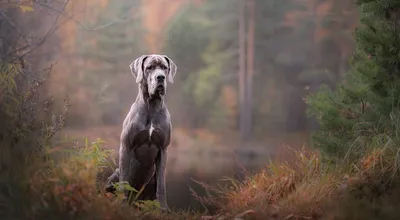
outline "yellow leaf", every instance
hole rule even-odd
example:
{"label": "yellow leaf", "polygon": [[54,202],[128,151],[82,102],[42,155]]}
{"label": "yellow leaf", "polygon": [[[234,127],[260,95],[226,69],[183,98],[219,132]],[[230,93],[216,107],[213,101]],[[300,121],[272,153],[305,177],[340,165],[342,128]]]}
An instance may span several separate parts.
{"label": "yellow leaf", "polygon": [[25,5],[19,5],[20,10],[23,12],[34,11],[34,10],[31,6]]}

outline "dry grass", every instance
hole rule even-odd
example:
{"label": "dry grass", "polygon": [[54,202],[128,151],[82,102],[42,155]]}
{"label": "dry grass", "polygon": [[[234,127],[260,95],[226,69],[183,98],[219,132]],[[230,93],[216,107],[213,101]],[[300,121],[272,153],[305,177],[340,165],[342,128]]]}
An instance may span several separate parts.
{"label": "dry grass", "polygon": [[396,184],[400,182],[398,177],[399,163],[397,149],[388,147],[373,150],[360,159],[348,164],[352,166],[326,167],[322,165],[317,153],[308,151],[304,148],[299,150],[291,150],[292,156],[285,162],[272,162],[264,169],[242,182],[231,179],[224,179],[230,183],[228,187],[224,186],[213,187],[200,183],[208,191],[208,196],[202,197],[193,195],[204,204],[218,207],[217,215],[206,216],[205,214],[190,212],[174,212],[169,214],[161,213],[156,202],[148,202],[141,205],[141,210],[123,205],[121,201],[121,195],[111,196],[102,191],[102,184],[97,181],[97,174],[108,166],[106,158],[111,153],[106,150],[101,150],[101,141],[91,143],[87,142],[83,148],[77,148],[68,153],[63,150],[55,149],[47,153],[50,159],[39,167],[35,167],[30,176],[28,194],[30,198],[25,205],[31,207],[27,215],[34,219],[53,219],[61,216],[65,219],[185,219],[207,219],[211,220],[240,219],[395,219],[400,213],[400,188]]}
{"label": "dry grass", "polygon": [[250,177],[242,184],[231,179],[231,187],[214,187],[203,185],[211,195],[206,197],[195,196],[204,203],[219,206],[219,213],[225,213],[225,217],[247,214],[240,219],[383,219],[395,219],[400,213],[400,201],[398,197],[400,193],[400,187],[396,186],[398,182],[398,154],[396,149],[387,148],[373,150],[362,158],[350,164],[352,166],[333,167],[323,167],[316,153],[303,150],[292,150],[294,157],[289,162],[273,163],[255,175]]}

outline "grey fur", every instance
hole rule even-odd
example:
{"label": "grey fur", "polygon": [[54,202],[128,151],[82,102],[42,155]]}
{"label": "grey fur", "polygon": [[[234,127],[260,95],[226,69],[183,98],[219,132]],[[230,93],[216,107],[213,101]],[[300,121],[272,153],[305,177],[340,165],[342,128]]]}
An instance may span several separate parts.
{"label": "grey fur", "polygon": [[[139,91],[136,100],[132,105],[124,121],[120,138],[119,161],[119,168],[107,179],[108,191],[112,191],[110,185],[118,181],[126,181],[138,191],[144,185],[145,191],[143,198],[156,199],[159,201],[160,205],[163,210],[169,210],[167,203],[165,178],[167,155],[167,148],[170,144],[171,132],[171,119],[167,107],[164,102],[164,97],[167,87],[166,78],[171,84],[176,73],[177,68],[175,64],[171,59],[164,55],[151,54],[153,55],[144,55],[136,59],[130,66],[132,74],[139,85]],[[128,197],[128,191],[124,194]]]}

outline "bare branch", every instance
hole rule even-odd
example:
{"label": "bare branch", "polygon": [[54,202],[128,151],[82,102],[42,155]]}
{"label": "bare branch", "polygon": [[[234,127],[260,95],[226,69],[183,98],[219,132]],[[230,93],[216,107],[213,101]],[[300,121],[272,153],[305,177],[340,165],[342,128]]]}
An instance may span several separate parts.
{"label": "bare branch", "polygon": [[3,10],[0,9],[0,13],[3,17],[10,25],[11,26],[17,31],[24,40],[27,43],[25,44],[29,44],[28,38],[27,40],[25,36],[22,32],[17,26],[3,11]]}
{"label": "bare branch", "polygon": [[135,4],[134,4],[125,12],[119,15],[114,19],[111,21],[93,28],[90,28],[86,26],[80,21],[78,20],[72,15],[67,14],[64,10],[61,10],[61,11],[50,6],[39,2],[34,2],[37,4],[41,6],[54,11],[58,13],[67,17],[67,19],[71,20],[77,23],[83,30],[88,31],[96,31],[107,27],[110,26],[115,23],[119,22],[123,20],[123,17],[127,16],[132,10],[135,6]]}
{"label": "bare branch", "polygon": [[0,6],[3,7],[7,7],[7,6],[11,7],[14,6],[18,6],[19,4],[28,3],[32,1],[30,0],[15,0],[13,1],[9,0],[6,2],[0,2]]}
{"label": "bare branch", "polygon": [[[24,46],[16,50],[19,55],[15,57],[12,61],[24,59],[23,58],[27,55],[31,53],[36,49],[42,45],[48,38],[64,24],[70,20],[71,20],[77,23],[79,27],[86,31],[96,31],[105,28],[123,20],[123,18],[129,14],[135,6],[134,4],[125,12],[121,14],[111,21],[93,28],[89,28],[80,21],[76,19],[73,15],[68,14],[65,9],[70,0],[64,0],[63,5],[61,9],[57,9],[41,2],[36,0],[31,2],[39,6],[50,10],[56,12],[57,15],[48,31],[46,33],[36,44],[32,45],[28,41],[23,34],[19,29],[11,20],[12,19],[7,18],[4,12],[0,11],[1,13],[7,20],[13,28],[17,30],[17,32],[21,34],[27,44]],[[67,18],[58,25],[56,24],[59,20],[60,16],[64,16]],[[15,2],[14,4],[22,3],[20,2]],[[29,49],[23,53],[22,51]]]}
{"label": "bare branch", "polygon": [[[44,36],[41,38],[39,42],[26,52],[16,57],[14,60],[19,59],[20,59],[31,53],[37,48],[43,44],[49,36],[50,36],[57,30],[62,26],[62,24],[66,23],[66,21],[62,22],[60,25],[56,26],[56,24],[58,21],[61,14],[58,14],[54,20],[51,26]],[[70,0],[65,0],[62,9],[64,11],[69,1]],[[28,47],[21,48],[16,51],[20,51],[29,48],[29,44]]]}

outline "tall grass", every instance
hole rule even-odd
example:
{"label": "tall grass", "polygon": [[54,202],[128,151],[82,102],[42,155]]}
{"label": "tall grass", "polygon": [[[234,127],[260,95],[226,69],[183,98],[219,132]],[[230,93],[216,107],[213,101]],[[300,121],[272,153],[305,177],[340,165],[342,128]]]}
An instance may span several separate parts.
{"label": "tall grass", "polygon": [[399,149],[394,145],[385,145],[380,148],[371,148],[362,158],[353,161],[346,166],[336,167],[326,166],[320,162],[318,153],[307,151],[306,148],[292,151],[294,157],[286,162],[278,162],[272,163],[254,175],[248,177],[246,181],[241,183],[231,179],[230,187],[214,187],[202,184],[209,194],[204,197],[193,195],[205,204],[218,206],[218,213],[225,213],[225,217],[242,216],[242,219],[396,219],[400,214],[400,203],[399,166]]}
{"label": "tall grass", "polygon": [[[265,168],[241,182],[228,178],[222,180],[230,182],[229,186],[210,186],[200,183],[207,191],[209,195],[201,197],[193,193],[197,199],[207,205],[217,206],[218,210],[215,216],[203,216],[203,219],[347,219],[395,219],[399,214],[400,197],[399,176],[399,151],[395,144],[387,144],[380,148],[372,148],[361,158],[341,167],[329,167],[321,163],[318,153],[309,151],[305,148],[298,150],[291,150],[293,157],[284,162],[272,162]],[[25,169],[19,167],[9,168],[8,175],[16,181],[8,184],[18,184],[6,188],[2,185],[0,203],[3,219],[91,219],[201,219],[201,213],[187,212],[175,212],[168,214],[160,212],[156,202],[140,203],[140,210],[123,204],[121,193],[115,196],[104,193],[102,183],[97,179],[97,175],[109,166],[107,159],[112,151],[103,150],[101,139],[91,142],[86,138],[83,145],[72,149],[54,148],[45,151],[46,159],[26,161],[30,166]]]}

